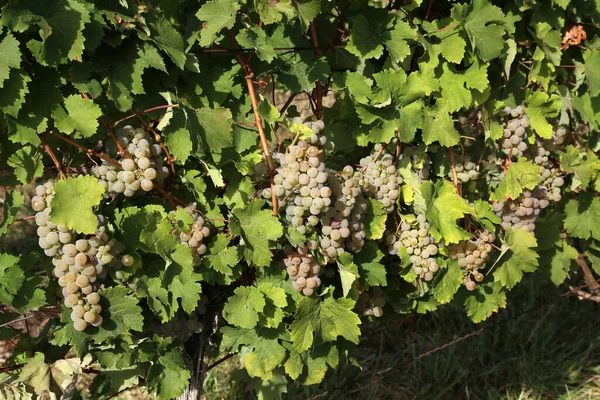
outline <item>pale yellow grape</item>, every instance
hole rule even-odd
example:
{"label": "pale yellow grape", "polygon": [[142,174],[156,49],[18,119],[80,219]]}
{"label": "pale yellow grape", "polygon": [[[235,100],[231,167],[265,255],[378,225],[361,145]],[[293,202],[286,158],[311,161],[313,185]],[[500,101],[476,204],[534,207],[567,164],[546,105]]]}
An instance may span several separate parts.
{"label": "pale yellow grape", "polygon": [[91,311],[87,311],[84,315],[84,320],[90,323],[95,322],[97,315],[96,311],[94,310],[89,310]]}
{"label": "pale yellow grape", "polygon": [[78,318],[83,318],[84,315],[86,311],[83,306],[79,305],[75,305],[73,308],[72,315],[74,315]]}
{"label": "pale yellow grape", "polygon": [[122,256],[121,261],[124,266],[128,267],[134,264],[134,259],[131,255],[127,254],[126,254]]}
{"label": "pale yellow grape", "polygon": [[87,327],[87,323],[85,320],[81,319],[77,319],[77,320],[73,322],[74,329],[81,332],[82,331],[84,331]]}
{"label": "pale yellow grape", "polygon": [[90,294],[86,296],[86,299],[89,304],[94,305],[99,303],[100,299],[100,295],[97,293],[90,293]]}
{"label": "pale yellow grape", "polygon": [[75,294],[71,294],[65,298],[65,305],[68,307],[72,307],[78,303],[79,299],[79,297]]}
{"label": "pale yellow grape", "polygon": [[79,275],[76,279],[76,284],[80,287],[84,287],[88,285],[89,283],[89,277],[86,275]]}

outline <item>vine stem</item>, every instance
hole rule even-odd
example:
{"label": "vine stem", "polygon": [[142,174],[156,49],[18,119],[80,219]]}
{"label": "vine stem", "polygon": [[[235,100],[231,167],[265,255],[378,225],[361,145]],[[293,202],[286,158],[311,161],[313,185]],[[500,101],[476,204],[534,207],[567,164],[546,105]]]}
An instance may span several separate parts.
{"label": "vine stem", "polygon": [[47,153],[53,162],[59,173],[60,179],[66,179],[66,176],[62,170],[62,168],[61,164],[52,150],[45,140],[45,137],[46,133],[44,133],[40,135],[41,145],[42,149]]}
{"label": "vine stem", "polygon": [[[119,142],[116,137],[113,130],[103,117],[98,118],[103,126],[104,126],[112,140],[115,144],[118,150],[118,154],[119,156],[123,156],[124,155],[129,157],[127,158],[133,158],[125,152],[124,149]],[[86,93],[82,93],[82,98],[90,100],[90,96]]]}
{"label": "vine stem", "polygon": [[130,119],[135,117],[141,114],[145,114],[150,112],[159,110],[163,109],[178,108],[180,104],[167,104],[169,105],[164,105],[152,107],[144,110],[143,111],[134,113],[113,123],[112,127],[114,128],[116,127],[123,122]]}
{"label": "vine stem", "polygon": [[279,112],[281,116],[285,112],[292,102],[295,97],[296,97],[298,93],[292,93],[289,97],[286,102],[280,110]]}
{"label": "vine stem", "polygon": [[[254,88],[254,84],[253,80],[254,74],[252,70],[239,54],[236,55],[244,73],[248,92],[250,96],[254,115],[254,119],[259,135],[261,145],[267,164],[270,180],[272,207],[272,215],[275,216],[278,214],[278,204],[274,189],[274,176],[275,170],[272,157],[269,149],[268,144],[264,130],[262,118],[258,112],[258,103],[256,94]],[[228,30],[228,35],[234,49],[238,49],[238,44],[231,30]]]}
{"label": "vine stem", "polygon": [[75,142],[68,138],[53,131],[49,131],[48,133],[61,140],[77,148],[85,153],[89,155],[93,155],[110,163],[120,168],[121,167],[120,163],[113,159],[109,157],[99,153],[91,149],[89,149]]}
{"label": "vine stem", "polygon": [[589,288],[592,293],[597,293],[600,288],[600,286],[594,277],[592,273],[584,259],[580,255],[576,260],[577,264],[578,264],[582,271],[587,284]]}
{"label": "vine stem", "polygon": [[576,288],[570,285],[567,285],[568,288],[570,292],[577,296],[581,299],[594,301],[595,302],[600,303],[600,296],[596,295],[593,295],[583,290],[579,289]]}

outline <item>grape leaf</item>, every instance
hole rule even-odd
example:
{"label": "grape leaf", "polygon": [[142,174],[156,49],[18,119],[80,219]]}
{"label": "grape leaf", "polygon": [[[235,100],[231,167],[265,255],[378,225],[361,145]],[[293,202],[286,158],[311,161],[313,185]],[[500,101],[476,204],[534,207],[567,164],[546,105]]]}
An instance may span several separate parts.
{"label": "grape leaf", "polygon": [[337,260],[338,269],[340,276],[342,291],[343,296],[346,297],[352,288],[353,285],[359,275],[358,266],[354,263],[352,255],[349,253],[345,252],[339,256]]}
{"label": "grape leaf", "polygon": [[593,98],[600,94],[600,53],[596,50],[594,51],[589,49],[583,52],[584,64],[588,86],[589,86],[590,94]]}
{"label": "grape leaf", "polygon": [[266,303],[263,293],[253,286],[248,287],[240,287],[235,290],[234,295],[230,297],[224,307],[223,312],[224,318],[230,323],[241,328],[255,328],[259,320],[259,315],[264,309]]}
{"label": "grape leaf", "polygon": [[243,355],[243,361],[245,364],[249,375],[253,377],[260,377],[263,379],[270,379],[272,376],[272,371],[283,363],[287,353],[285,349],[279,342],[277,332],[269,329],[243,329],[228,327],[222,327],[221,331],[223,338],[221,345],[222,350],[233,351],[240,351]]}
{"label": "grape leaf", "polygon": [[441,304],[445,304],[450,301],[463,283],[463,272],[456,261],[452,261],[448,263],[447,268],[443,268],[440,272],[437,273],[433,284],[432,293],[436,300]]}
{"label": "grape leaf", "polygon": [[440,99],[434,108],[430,108],[426,109],[423,127],[423,141],[428,145],[436,141],[440,143],[440,145],[447,147],[451,147],[459,143],[460,139],[460,135],[454,126],[454,121],[452,117],[449,113],[441,99]]}
{"label": "grape leaf", "polygon": [[143,45],[136,48],[125,46],[117,57],[119,63],[113,67],[110,73],[108,80],[107,97],[112,100],[120,111],[127,111],[133,106],[133,95],[143,94],[145,91],[143,84],[142,76],[146,68],[153,68],[161,71],[166,72],[166,68],[163,60],[157,49],[149,43],[144,43]]}
{"label": "grape leaf", "polygon": [[15,296],[18,294],[25,278],[25,276],[22,270],[19,266],[19,258],[8,254],[0,253],[0,304],[11,305]]}
{"label": "grape leaf", "polygon": [[37,31],[41,37],[41,42],[34,40],[29,42],[29,48],[41,64],[52,65],[63,64],[71,60],[81,60],[84,48],[84,38],[83,33],[84,25],[91,21],[89,12],[83,4],[74,0],[60,0],[49,2],[45,0],[17,0],[11,2],[4,8],[0,20],[1,24],[16,32],[24,32],[33,25],[38,27]]}
{"label": "grape leaf", "polygon": [[27,184],[35,178],[40,177],[43,173],[44,167],[42,161],[42,156],[34,147],[29,146],[19,149],[9,157],[7,163],[15,169],[15,174],[20,183]]}
{"label": "grape leaf", "polygon": [[182,356],[180,347],[169,338],[161,338],[155,335],[151,341],[147,341],[141,344],[140,349],[140,361],[146,363],[150,364],[147,371],[146,378],[148,389],[157,393],[158,397],[168,399],[177,397],[183,393],[189,384],[190,372]]}
{"label": "grape leaf", "polygon": [[2,54],[2,58],[0,60],[0,89],[3,88],[4,81],[9,78],[10,69],[19,69],[21,62],[21,54],[18,41],[12,34],[7,34],[0,42],[0,54]]}
{"label": "grape leaf", "polygon": [[91,234],[96,231],[97,223],[97,219],[92,209],[100,203],[104,190],[95,177],[88,175],[85,176],[81,175],[75,178],[71,178],[57,182],[54,188],[55,194],[50,204],[51,208],[50,217],[52,222],[57,225],[64,225],[80,233]]}
{"label": "grape leaf", "polygon": [[84,98],[78,95],[70,95],[64,102],[64,106],[58,105],[53,112],[52,117],[54,118],[56,127],[63,133],[72,134],[76,138],[86,138],[94,135],[97,131],[99,125],[98,118],[102,115],[102,111],[99,105],[95,104],[93,100]]}
{"label": "grape leaf", "polygon": [[194,113],[200,128],[197,132],[202,142],[211,153],[220,153],[222,149],[233,145],[232,130],[231,123],[232,117],[231,110],[224,108],[218,108],[214,109],[208,108],[202,108],[194,111]]}
{"label": "grape leaf", "polygon": [[600,241],[600,198],[596,197],[590,192],[582,192],[574,199],[569,200],[565,207],[565,212],[566,216],[564,220],[564,227],[570,236],[584,239],[588,239],[592,237]]}
{"label": "grape leaf", "polygon": [[544,251],[540,251],[540,265],[543,272],[547,273],[550,279],[556,286],[560,286],[564,282],[567,277],[571,267],[572,261],[577,259],[579,255],[577,249],[571,246],[563,240],[561,238],[551,249]]}
{"label": "grape leaf", "polygon": [[294,6],[296,7],[298,15],[299,15],[306,27],[315,19],[315,17],[321,13],[321,0],[298,0],[294,2]]}
{"label": "grape leaf", "polygon": [[500,218],[494,213],[492,208],[489,202],[479,199],[474,202],[475,215],[474,216],[477,221],[486,229],[491,232],[495,232],[497,224],[498,226],[501,222]]}
{"label": "grape leaf", "polygon": [[26,364],[20,372],[19,377],[19,381],[23,382],[34,392],[39,395],[50,390],[51,376],[50,365],[45,362],[45,357],[43,353],[37,352],[32,358],[28,359]]}
{"label": "grape leaf", "polygon": [[210,268],[225,275],[232,275],[233,271],[232,269],[239,261],[238,247],[227,247],[231,241],[226,235],[221,233],[216,236],[209,246],[208,253],[204,256],[207,261]]}
{"label": "grape leaf", "polygon": [[145,13],[145,21],[150,32],[150,36],[152,39],[160,49],[166,52],[171,59],[180,69],[184,69],[187,57],[184,51],[184,43],[183,38],[179,32],[169,22],[165,17],[156,12]]}
{"label": "grape leaf", "polygon": [[336,341],[338,336],[341,336],[353,343],[358,343],[360,332],[359,324],[361,323],[359,317],[352,311],[355,301],[346,298],[334,299],[330,297],[322,301],[315,299],[306,297],[299,302],[294,321],[290,327],[293,349],[300,352],[309,349],[313,343],[318,344],[322,342]]}
{"label": "grape leaf", "polygon": [[354,258],[355,263],[358,265],[360,279],[363,288],[370,286],[387,286],[386,270],[385,265],[380,262],[384,256],[384,253],[379,249],[374,241],[367,241],[360,252]]}
{"label": "grape leaf", "polygon": [[192,150],[192,143],[189,130],[184,128],[180,128],[165,135],[164,143],[179,164],[184,164],[187,160],[191,154]]}
{"label": "grape leaf", "polygon": [[232,211],[232,215],[230,219],[230,226],[231,232],[235,235],[241,236],[245,242],[243,249],[245,258],[249,263],[259,266],[269,266],[273,256],[269,248],[270,242],[276,240],[283,235],[283,227],[276,217],[271,215],[271,211],[262,209],[266,202],[263,200],[253,200],[244,207],[237,208]]}
{"label": "grape leaf", "polygon": [[3,217],[0,221],[0,238],[2,238],[7,232],[9,228],[14,221],[17,213],[24,201],[24,197],[19,191],[14,190],[11,192],[7,192],[5,195],[4,201],[2,205],[3,211]]}
{"label": "grape leaf", "polygon": [[367,209],[364,215],[365,237],[368,239],[376,240],[382,238],[385,231],[385,227],[387,218],[387,213],[383,205],[378,201],[374,199],[367,199]]}
{"label": "grape leaf", "polygon": [[527,115],[531,123],[531,128],[542,138],[548,139],[552,137],[553,131],[553,127],[547,120],[547,118],[554,118],[559,114],[562,104],[559,97],[556,95],[549,95],[540,91],[529,92],[525,100],[527,107]]}
{"label": "grape leaf", "polygon": [[285,63],[283,68],[279,71],[278,82],[293,92],[309,91],[313,89],[316,81],[326,83],[331,72],[329,63],[320,58],[316,59],[295,53]]}
{"label": "grape leaf", "polygon": [[502,249],[508,249],[495,263],[501,263],[494,273],[495,281],[499,282],[509,289],[513,288],[522,278],[524,272],[531,272],[535,271],[539,264],[539,256],[536,251],[537,241],[535,237],[532,233],[521,228],[517,230],[510,229],[506,231],[505,242]]}
{"label": "grape leaf", "polygon": [[274,286],[273,284],[265,282],[260,282],[258,285],[258,290],[263,293],[266,301],[265,306],[260,317],[259,325],[268,328],[277,328],[282,321],[285,315],[284,309],[288,304],[286,292],[283,288]]}
{"label": "grape leaf", "polygon": [[263,28],[256,26],[252,26],[244,30],[241,30],[236,37],[237,42],[244,48],[251,48],[256,50],[257,57],[261,60],[271,63],[277,55],[274,49],[274,47],[270,39]]}
{"label": "grape leaf", "polygon": [[500,282],[490,282],[492,283],[478,284],[476,287],[475,291],[469,294],[464,304],[468,316],[476,323],[482,322],[490,316],[500,308],[506,308],[506,294]]}
{"label": "grape leaf", "polygon": [[581,186],[583,189],[587,188],[590,182],[597,174],[600,170],[600,158],[590,149],[583,150],[571,145],[566,147],[565,152],[560,154],[561,168],[568,173],[574,173],[577,179],[581,182]]}
{"label": "grape leaf", "polygon": [[[25,102],[25,98],[29,91],[28,83],[32,81],[27,73],[21,70],[13,69],[10,72],[8,80],[5,80],[3,87],[0,90],[0,110],[5,113],[15,118],[19,118],[19,112]],[[25,142],[35,141],[35,139],[29,139]],[[16,130],[20,133],[25,133],[18,129]],[[20,125],[18,121],[15,125]],[[33,135],[37,136],[34,131]],[[30,136],[30,134],[25,136]]]}
{"label": "grape leaf", "polygon": [[524,189],[533,189],[537,186],[539,178],[539,166],[528,160],[522,156],[516,163],[511,163],[503,179],[494,192],[490,196],[490,200],[504,201],[506,198],[515,199],[522,193]]}
{"label": "grape leaf", "polygon": [[257,12],[260,16],[264,24],[270,24],[281,21],[284,15],[291,16],[293,15],[293,7],[290,0],[281,0],[274,2],[271,0],[254,0],[254,4]]}
{"label": "grape leaf", "polygon": [[161,322],[166,322],[173,318],[176,312],[176,308],[171,307],[171,302],[169,298],[169,291],[162,286],[162,282],[160,278],[148,278],[144,277],[138,281],[136,292],[137,296],[146,298],[149,307],[159,318]]}
{"label": "grape leaf", "polygon": [[464,217],[465,214],[474,214],[474,209],[467,204],[456,192],[455,188],[450,182],[443,180],[435,183],[428,181],[424,182],[421,187],[421,192],[426,203],[426,216],[429,223],[432,236],[438,240],[443,240],[447,243],[456,243],[462,240],[469,239],[471,235],[461,228],[456,225],[456,220]]}
{"label": "grape leaf", "polygon": [[196,14],[196,17],[201,21],[203,21],[202,28],[200,31],[200,44],[202,47],[206,47],[210,45],[216,40],[218,35],[222,29],[229,29],[233,27],[239,6],[238,2],[235,0],[212,0],[202,5]]}
{"label": "grape leaf", "polygon": [[479,56],[482,60],[489,60],[498,57],[501,53],[504,47],[504,42],[503,37],[506,18],[502,11],[499,7],[493,5],[487,0],[472,0],[471,4],[459,4],[455,5],[452,11],[453,17],[461,23],[467,33],[473,49]]}

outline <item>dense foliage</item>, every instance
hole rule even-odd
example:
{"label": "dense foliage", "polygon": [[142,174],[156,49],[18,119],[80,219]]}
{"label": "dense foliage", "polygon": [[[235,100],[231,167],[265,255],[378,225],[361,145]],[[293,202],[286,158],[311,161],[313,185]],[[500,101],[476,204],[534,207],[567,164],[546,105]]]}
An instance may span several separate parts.
{"label": "dense foliage", "polygon": [[[92,398],[107,398],[131,386],[142,386],[164,398],[198,394],[209,357],[238,352],[250,377],[266,382],[260,387],[266,397],[280,396],[287,384],[321,383],[329,369],[351,362],[364,325],[398,320],[410,313],[428,313],[449,302],[463,309],[474,322],[481,322],[506,305],[506,293],[530,272],[594,300],[600,265],[599,129],[600,101],[599,3],[585,0],[458,1],[268,0],[152,1],[116,0],[0,0],[0,165],[5,192],[0,237],[9,237],[15,225],[34,224],[38,242],[13,255],[6,246],[0,256],[0,339],[20,341],[0,378],[0,396],[73,395],[77,374],[93,371]],[[37,339],[10,324],[27,312],[51,317]],[[308,97],[309,117],[291,103],[294,98]],[[324,108],[322,98],[333,91],[336,102]]]}

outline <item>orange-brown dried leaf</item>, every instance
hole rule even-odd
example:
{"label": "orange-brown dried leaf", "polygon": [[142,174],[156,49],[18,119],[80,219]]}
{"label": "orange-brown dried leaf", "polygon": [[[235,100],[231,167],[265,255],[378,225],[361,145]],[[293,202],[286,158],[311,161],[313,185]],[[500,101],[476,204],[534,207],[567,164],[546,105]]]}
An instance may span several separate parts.
{"label": "orange-brown dried leaf", "polygon": [[561,50],[565,50],[571,46],[579,45],[581,42],[587,38],[587,34],[581,25],[575,25],[566,32],[563,38],[562,43]]}

